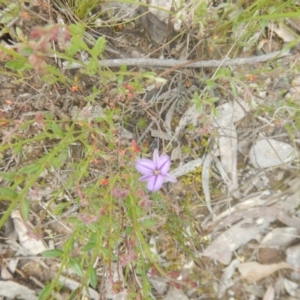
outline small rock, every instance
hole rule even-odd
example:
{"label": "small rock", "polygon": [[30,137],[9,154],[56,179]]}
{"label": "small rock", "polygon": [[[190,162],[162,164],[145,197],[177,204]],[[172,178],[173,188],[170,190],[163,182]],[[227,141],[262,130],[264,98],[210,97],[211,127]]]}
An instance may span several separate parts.
{"label": "small rock", "polygon": [[254,167],[259,168],[266,168],[271,167],[278,166],[282,164],[290,162],[294,157],[295,151],[293,147],[289,144],[272,139],[266,139],[258,141],[254,144],[250,150],[249,157],[250,161]]}

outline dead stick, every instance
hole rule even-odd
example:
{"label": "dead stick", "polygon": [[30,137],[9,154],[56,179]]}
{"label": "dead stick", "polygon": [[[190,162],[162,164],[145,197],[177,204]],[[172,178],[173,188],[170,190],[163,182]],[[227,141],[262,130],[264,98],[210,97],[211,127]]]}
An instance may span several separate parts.
{"label": "dead stick", "polygon": [[[268,54],[257,56],[253,56],[245,58],[241,58],[222,60],[206,60],[208,61],[194,60],[189,61],[187,60],[165,59],[139,58],[113,59],[107,60],[100,60],[99,62],[100,66],[107,67],[119,67],[123,65],[141,67],[171,68],[176,69],[185,67],[186,68],[207,68],[225,66],[233,66],[251,64],[268,61],[268,60],[281,58],[292,54],[288,52],[275,51]],[[88,62],[76,63],[63,62],[63,69],[75,69],[80,68],[89,63]]]}

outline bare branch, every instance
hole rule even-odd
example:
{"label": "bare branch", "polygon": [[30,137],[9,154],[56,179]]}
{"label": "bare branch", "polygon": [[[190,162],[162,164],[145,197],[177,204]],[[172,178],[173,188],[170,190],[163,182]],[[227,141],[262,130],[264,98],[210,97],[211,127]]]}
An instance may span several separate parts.
{"label": "bare branch", "polygon": [[[220,60],[194,61],[170,59],[163,59],[141,58],[112,59],[108,60],[103,60],[99,61],[100,66],[107,67],[119,67],[123,65],[142,67],[174,68],[178,67],[195,68],[207,68],[225,66],[233,66],[251,64],[268,61],[268,60],[281,58],[286,56],[291,55],[289,51],[286,52],[276,51],[268,54],[257,56],[253,56],[245,58],[227,59]],[[73,69],[80,68],[89,63],[90,62],[76,63],[63,62],[63,69]]]}

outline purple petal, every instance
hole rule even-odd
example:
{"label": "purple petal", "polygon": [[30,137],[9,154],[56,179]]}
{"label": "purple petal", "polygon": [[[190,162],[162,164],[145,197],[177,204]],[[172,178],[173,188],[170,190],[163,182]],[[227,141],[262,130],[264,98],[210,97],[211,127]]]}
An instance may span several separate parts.
{"label": "purple petal", "polygon": [[148,174],[144,175],[138,179],[141,181],[147,181],[152,177],[154,176],[155,178],[156,175],[151,174]]}
{"label": "purple petal", "polygon": [[165,180],[169,182],[175,182],[173,183],[177,182],[177,179],[173,176],[169,174],[165,174],[167,175],[163,175],[165,176]]}
{"label": "purple petal", "polygon": [[139,159],[136,163],[136,169],[141,173],[144,175],[151,173],[155,170],[155,166],[153,161],[149,159],[143,158],[144,159]]}
{"label": "purple petal", "polygon": [[159,190],[162,186],[164,182],[164,176],[159,175],[157,176],[152,176],[148,181],[147,186],[148,190],[152,191],[153,192]]}
{"label": "purple petal", "polygon": [[159,160],[160,160],[158,149],[155,149],[153,153],[153,160],[155,168],[156,169],[158,169]]}
{"label": "purple petal", "polygon": [[163,175],[167,174],[170,169],[171,163],[170,157],[169,156],[165,154],[166,155],[162,155],[159,159],[158,166],[157,166],[160,171]]}

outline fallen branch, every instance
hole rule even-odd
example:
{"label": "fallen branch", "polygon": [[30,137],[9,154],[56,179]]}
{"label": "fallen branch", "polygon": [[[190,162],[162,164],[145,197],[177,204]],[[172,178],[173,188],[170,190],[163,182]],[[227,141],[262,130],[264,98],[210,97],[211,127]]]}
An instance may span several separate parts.
{"label": "fallen branch", "polygon": [[[189,61],[187,60],[165,59],[139,58],[114,59],[106,60],[100,60],[98,65],[105,67],[119,67],[123,65],[139,67],[146,67],[169,68],[173,68],[177,69],[177,67],[196,68],[207,68],[225,66],[233,66],[249,64],[253,64],[267,61],[272,59],[276,59],[290,55],[290,51],[283,52],[279,51],[275,51],[268,54],[257,56],[253,56],[245,58],[228,59],[218,60],[213,60],[201,61],[193,60]],[[90,62],[75,63],[63,62],[63,69],[75,69],[80,68],[89,63]]]}

